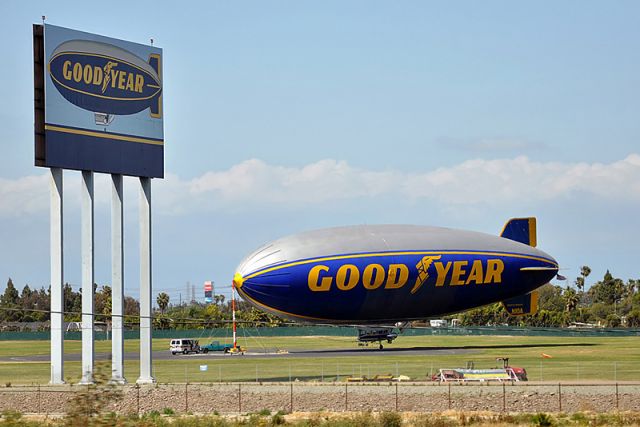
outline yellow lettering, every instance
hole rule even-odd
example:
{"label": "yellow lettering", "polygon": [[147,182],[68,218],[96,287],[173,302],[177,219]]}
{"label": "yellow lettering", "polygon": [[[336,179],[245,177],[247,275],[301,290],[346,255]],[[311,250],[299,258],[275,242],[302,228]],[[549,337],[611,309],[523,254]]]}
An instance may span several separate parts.
{"label": "yellow lettering", "polygon": [[338,289],[346,291],[354,288],[358,282],[360,278],[360,274],[358,268],[354,265],[350,264],[346,264],[341,266],[338,270],[336,277],[336,284]]}
{"label": "yellow lettering", "polygon": [[370,264],[364,269],[363,276],[363,286],[369,290],[373,290],[379,288],[383,283],[385,279],[385,271],[382,265],[378,264]]}
{"label": "yellow lettering", "polygon": [[134,89],[134,76],[132,73],[128,73],[126,86],[126,90],[131,91],[135,90]]}
{"label": "yellow lettering", "polygon": [[103,73],[102,68],[95,66],[93,72],[93,84],[98,86],[102,85]]}
{"label": "yellow lettering", "polygon": [[502,283],[502,273],[504,269],[504,265],[502,260],[498,259],[488,259],[487,262],[487,270],[485,278],[484,283]]}
{"label": "yellow lettering", "polygon": [[122,71],[119,72],[118,85],[118,89],[124,90],[125,88],[125,77],[126,73]]}
{"label": "yellow lettering", "polygon": [[329,291],[333,280],[331,277],[323,277],[320,283],[318,283],[320,276],[321,271],[325,272],[329,271],[329,267],[322,265],[317,265],[312,268],[309,272],[308,277],[308,286],[311,291]]}
{"label": "yellow lettering", "polygon": [[403,264],[391,264],[389,265],[387,281],[385,285],[385,289],[397,289],[403,287],[407,282],[409,275],[409,271],[407,266]]}
{"label": "yellow lettering", "polygon": [[116,87],[117,79],[119,71],[111,69],[111,87],[114,88]]}
{"label": "yellow lettering", "polygon": [[87,84],[91,84],[93,77],[93,70],[91,66],[87,64],[88,65],[85,65],[83,73],[84,81]]}
{"label": "yellow lettering", "polygon": [[464,281],[460,277],[467,272],[462,268],[468,264],[468,261],[457,261],[453,263],[453,268],[451,280],[450,284],[451,286],[464,285]]}
{"label": "yellow lettering", "polygon": [[63,75],[64,79],[69,80],[71,80],[72,76],[72,72],[69,70],[70,64],[71,66],[71,61],[67,60],[68,61],[64,61],[63,66]]}
{"label": "yellow lettering", "polygon": [[436,269],[437,275],[436,286],[442,286],[444,285],[447,274],[450,269],[452,263],[451,262],[447,262],[445,266],[442,262],[435,262],[434,264]]}
{"label": "yellow lettering", "polygon": [[134,90],[139,93],[142,93],[143,90],[144,78],[142,75],[138,74],[136,76],[135,88]]}
{"label": "yellow lettering", "polygon": [[471,270],[465,284],[469,284],[473,281],[477,284],[483,284],[483,268],[481,260],[474,260]]}
{"label": "yellow lettering", "polygon": [[76,63],[73,67],[73,78],[76,82],[80,82],[82,79],[83,70],[81,65],[80,63]]}

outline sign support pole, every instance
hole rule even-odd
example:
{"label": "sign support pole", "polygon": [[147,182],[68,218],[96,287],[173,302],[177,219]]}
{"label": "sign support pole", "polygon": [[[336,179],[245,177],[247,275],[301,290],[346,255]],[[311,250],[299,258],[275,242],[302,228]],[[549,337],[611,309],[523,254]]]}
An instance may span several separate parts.
{"label": "sign support pole", "polygon": [[64,323],[63,284],[63,170],[59,168],[50,168],[51,179],[50,184],[50,241],[51,309],[50,317],[51,321],[51,373],[50,384],[64,384],[64,375],[64,334],[63,327]]}
{"label": "sign support pole", "polygon": [[124,376],[124,354],[123,327],[124,321],[123,317],[124,281],[123,208],[123,176],[119,174],[112,174],[111,234],[112,258],[112,316],[111,320],[112,324],[112,374],[111,381],[119,384],[123,384],[127,382]]}
{"label": "sign support pole", "polygon": [[82,375],[81,384],[93,384],[94,354],[94,239],[94,176],[93,171],[82,171],[81,200],[81,242],[82,276]]}
{"label": "sign support pole", "polygon": [[147,384],[156,382],[153,377],[151,368],[152,362],[152,240],[151,217],[151,179],[147,177],[140,177],[140,205],[139,209],[140,241],[140,376],[136,382],[140,384]]}

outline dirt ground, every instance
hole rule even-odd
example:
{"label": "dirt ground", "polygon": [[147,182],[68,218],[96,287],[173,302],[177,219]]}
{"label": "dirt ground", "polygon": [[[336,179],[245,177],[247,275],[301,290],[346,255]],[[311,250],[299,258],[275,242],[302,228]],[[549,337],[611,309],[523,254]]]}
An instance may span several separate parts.
{"label": "dirt ground", "polygon": [[[222,414],[243,414],[265,410],[290,412],[341,411],[375,411],[396,410],[405,412],[441,412],[449,410],[507,412],[566,412],[589,411],[597,412],[624,411],[640,411],[640,384],[544,384],[540,383],[453,385],[433,383],[292,383],[219,383],[197,384],[159,384],[139,387],[128,385],[122,387],[123,399],[112,404],[110,409],[122,414],[162,411],[168,408],[178,413],[210,414],[216,412]],[[84,386],[70,385],[66,386],[0,387],[0,411],[13,410],[25,413],[56,414],[64,413],[66,403]]]}

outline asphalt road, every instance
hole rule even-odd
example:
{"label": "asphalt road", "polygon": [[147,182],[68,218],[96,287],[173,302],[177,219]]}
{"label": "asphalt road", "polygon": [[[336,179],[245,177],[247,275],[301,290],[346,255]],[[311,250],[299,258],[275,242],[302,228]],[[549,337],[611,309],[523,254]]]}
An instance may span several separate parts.
{"label": "asphalt road", "polygon": [[[219,352],[210,352],[206,354],[173,355],[168,351],[153,351],[153,360],[171,360],[188,359],[209,360],[221,358],[239,357],[250,358],[310,358],[333,357],[378,356],[387,354],[400,355],[421,355],[426,356],[463,354],[472,352],[473,349],[420,347],[404,348],[391,347],[380,350],[375,347],[363,348],[319,350],[306,350],[302,349],[292,350],[287,353],[277,353],[275,349],[262,349],[258,351],[250,351],[242,355],[232,355]],[[0,357],[0,361],[7,362],[48,362],[50,358],[49,354],[37,355],[6,356]],[[65,361],[81,361],[81,353],[65,353]],[[95,353],[95,360],[110,360],[111,353]],[[139,353],[135,352],[125,353],[125,360],[139,360]]]}

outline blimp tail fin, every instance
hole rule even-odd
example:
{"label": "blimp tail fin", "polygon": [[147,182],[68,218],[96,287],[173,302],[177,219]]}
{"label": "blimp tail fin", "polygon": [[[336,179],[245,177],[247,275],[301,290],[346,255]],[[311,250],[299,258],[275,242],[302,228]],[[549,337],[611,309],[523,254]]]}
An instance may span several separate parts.
{"label": "blimp tail fin", "polygon": [[[153,100],[150,106],[150,113],[152,117],[157,118],[162,118],[162,93],[160,92]],[[162,71],[161,56],[157,54],[150,54],[148,62],[149,64],[156,72],[161,82],[162,80]]]}
{"label": "blimp tail fin", "polygon": [[533,315],[537,312],[538,306],[539,292],[536,290],[528,294],[515,297],[502,302],[503,306],[508,313],[513,316]]}
{"label": "blimp tail fin", "polygon": [[536,217],[529,217],[527,218],[512,218],[506,223],[502,231],[501,236],[502,237],[535,247],[537,244]]}

